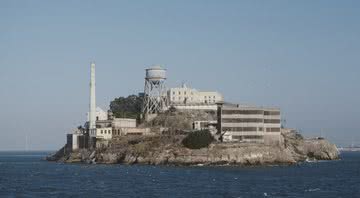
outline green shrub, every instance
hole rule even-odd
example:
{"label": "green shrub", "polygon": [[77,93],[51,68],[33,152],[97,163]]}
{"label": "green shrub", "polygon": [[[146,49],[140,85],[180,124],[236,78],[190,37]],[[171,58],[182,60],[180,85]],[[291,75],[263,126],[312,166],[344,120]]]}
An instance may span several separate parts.
{"label": "green shrub", "polygon": [[192,149],[198,149],[206,147],[208,147],[214,140],[213,136],[212,136],[208,130],[203,130],[199,131],[193,132],[189,134],[182,140],[182,144],[186,147]]}

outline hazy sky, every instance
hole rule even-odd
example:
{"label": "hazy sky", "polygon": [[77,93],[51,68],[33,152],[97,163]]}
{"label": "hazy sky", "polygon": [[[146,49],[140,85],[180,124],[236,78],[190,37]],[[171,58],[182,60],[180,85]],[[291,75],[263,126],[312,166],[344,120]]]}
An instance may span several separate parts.
{"label": "hazy sky", "polygon": [[280,107],[287,126],[299,128],[305,136],[323,135],[339,145],[360,144],[360,64],[360,1],[312,1],[191,1],[68,1],[25,1],[1,0],[0,8],[0,150],[25,149],[25,138],[28,133],[29,149],[56,149],[65,144],[65,134],[85,121],[89,102],[89,62],[95,60],[97,68],[97,105],[106,109],[113,98],[141,92],[144,86],[144,69],[154,64],[161,64],[168,70],[168,86],[180,85],[184,80],[191,87],[201,90],[216,90],[222,93],[227,101],[241,103]]}

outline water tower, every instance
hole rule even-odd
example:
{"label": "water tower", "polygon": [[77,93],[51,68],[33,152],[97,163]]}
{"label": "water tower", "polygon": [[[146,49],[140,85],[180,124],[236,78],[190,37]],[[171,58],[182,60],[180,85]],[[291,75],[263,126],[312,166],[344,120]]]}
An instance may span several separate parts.
{"label": "water tower", "polygon": [[144,90],[144,96],[143,107],[142,111],[146,119],[150,114],[155,114],[163,111],[166,110],[167,106],[166,85],[165,87],[166,75],[166,70],[159,66],[153,66],[153,67],[146,69],[145,85]]}

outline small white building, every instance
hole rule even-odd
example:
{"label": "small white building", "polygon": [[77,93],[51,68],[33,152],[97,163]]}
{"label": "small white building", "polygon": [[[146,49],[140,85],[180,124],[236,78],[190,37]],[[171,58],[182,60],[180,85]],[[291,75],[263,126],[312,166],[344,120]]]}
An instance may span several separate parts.
{"label": "small white building", "polygon": [[[107,140],[111,139],[116,135],[120,135],[120,130],[128,130],[134,129],[137,127],[137,123],[136,119],[120,118],[113,118],[110,120],[97,120],[96,123],[96,130],[92,131],[90,131],[90,135],[97,138],[98,139],[102,139]],[[87,129],[88,126],[88,122],[84,124]]]}
{"label": "small white building", "polygon": [[112,139],[112,129],[111,127],[107,127],[105,128],[97,128],[96,131],[96,138],[99,139],[109,140]]}
{"label": "small white building", "polygon": [[192,88],[187,87],[184,83],[182,87],[172,88],[169,89],[167,93],[168,100],[170,103],[170,105],[183,104],[214,104],[220,101],[223,101],[223,97],[220,93],[215,91],[207,92],[202,92]]}
{"label": "small white building", "polygon": [[217,121],[213,121],[203,120],[201,121],[194,121],[193,124],[193,129],[196,130],[203,130],[212,129],[216,129],[217,123]]}
{"label": "small white building", "polygon": [[137,124],[137,123],[136,119],[120,118],[114,118],[112,121],[112,127],[115,128],[135,128]]}

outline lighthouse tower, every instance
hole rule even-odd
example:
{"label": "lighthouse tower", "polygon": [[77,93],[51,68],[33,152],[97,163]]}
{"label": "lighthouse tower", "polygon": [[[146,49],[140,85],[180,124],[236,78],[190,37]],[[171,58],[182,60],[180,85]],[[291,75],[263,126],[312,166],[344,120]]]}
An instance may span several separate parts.
{"label": "lighthouse tower", "polygon": [[90,96],[89,115],[89,135],[91,139],[94,138],[96,138],[96,103],[95,84],[95,64],[93,61],[90,66]]}

